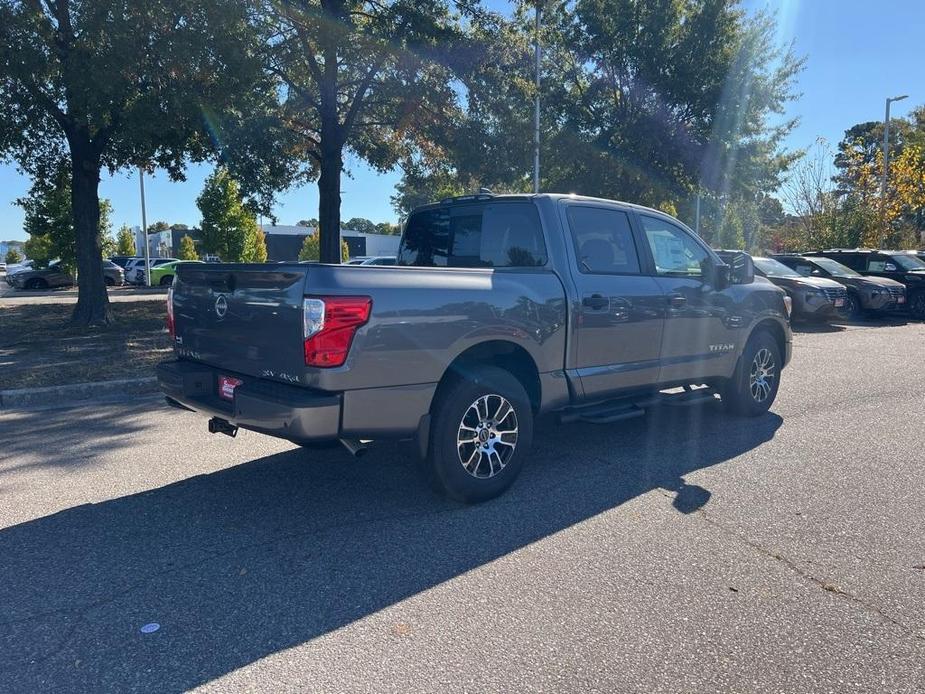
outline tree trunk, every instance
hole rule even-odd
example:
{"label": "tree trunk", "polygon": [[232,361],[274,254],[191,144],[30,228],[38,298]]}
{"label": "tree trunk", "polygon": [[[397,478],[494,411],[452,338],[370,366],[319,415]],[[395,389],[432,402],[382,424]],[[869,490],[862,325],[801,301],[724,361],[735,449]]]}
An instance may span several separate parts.
{"label": "tree trunk", "polygon": [[331,148],[323,147],[318,185],[319,191],[319,225],[320,261],[324,263],[342,263],[340,233],[340,208],[341,202],[340,191],[342,164],[342,154],[339,148]]}
{"label": "tree trunk", "polygon": [[[323,71],[319,85],[320,149],[319,202],[319,239],[320,261],[324,263],[341,263],[340,218],[340,186],[345,136],[338,112],[338,31],[325,33],[322,42],[322,52],[324,60]],[[334,23],[343,22],[346,18],[343,0],[322,0],[322,12]]]}
{"label": "tree trunk", "polygon": [[71,191],[72,211],[75,228],[78,292],[78,300],[72,315],[72,322],[88,325],[107,324],[112,320],[102,265],[102,250],[99,230],[100,206],[98,187],[100,178],[100,161],[89,145],[71,143]]}

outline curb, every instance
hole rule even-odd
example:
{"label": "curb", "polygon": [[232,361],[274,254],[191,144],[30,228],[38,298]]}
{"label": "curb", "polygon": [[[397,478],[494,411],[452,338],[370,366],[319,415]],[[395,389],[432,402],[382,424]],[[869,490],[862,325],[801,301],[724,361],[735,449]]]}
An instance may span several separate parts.
{"label": "curb", "polygon": [[0,410],[51,404],[65,406],[74,401],[84,401],[115,396],[132,396],[157,391],[157,381],[155,377],[125,379],[35,388],[16,389],[0,391]]}

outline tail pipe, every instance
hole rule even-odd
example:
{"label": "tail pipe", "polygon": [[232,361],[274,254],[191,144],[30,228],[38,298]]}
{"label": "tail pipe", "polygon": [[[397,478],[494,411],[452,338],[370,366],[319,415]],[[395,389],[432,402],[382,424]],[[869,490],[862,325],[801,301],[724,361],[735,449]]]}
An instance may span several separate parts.
{"label": "tail pipe", "polygon": [[221,418],[213,417],[208,422],[208,431],[213,434],[220,433],[227,435],[233,438],[235,437],[238,431],[238,427]]}
{"label": "tail pipe", "polygon": [[365,454],[367,450],[367,444],[370,442],[356,439],[350,439],[342,438],[340,441],[347,451],[356,458],[358,458]]}

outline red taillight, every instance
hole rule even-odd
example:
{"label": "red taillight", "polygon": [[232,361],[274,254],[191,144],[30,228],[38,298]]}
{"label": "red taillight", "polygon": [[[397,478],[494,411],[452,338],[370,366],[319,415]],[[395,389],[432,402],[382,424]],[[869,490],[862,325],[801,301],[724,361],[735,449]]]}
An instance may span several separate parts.
{"label": "red taillight", "polygon": [[371,308],[371,298],[366,296],[337,296],[333,297],[306,297],[303,302],[304,354],[306,365],[325,368],[341,366],[345,362],[356,330],[368,321]]}
{"label": "red taillight", "polygon": [[173,289],[171,286],[168,290],[167,299],[167,328],[169,333],[172,338],[175,338],[176,334],[173,301]]}

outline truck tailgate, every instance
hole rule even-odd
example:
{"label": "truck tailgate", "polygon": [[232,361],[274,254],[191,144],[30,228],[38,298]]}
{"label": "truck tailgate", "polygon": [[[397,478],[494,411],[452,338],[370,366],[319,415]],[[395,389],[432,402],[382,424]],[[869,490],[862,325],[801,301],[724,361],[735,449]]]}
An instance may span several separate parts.
{"label": "truck tailgate", "polygon": [[298,383],[305,370],[302,305],[308,266],[296,264],[277,265],[255,264],[184,264],[179,266],[173,289],[173,301],[177,352],[182,357],[195,360],[239,374],[262,377],[287,383]]}

